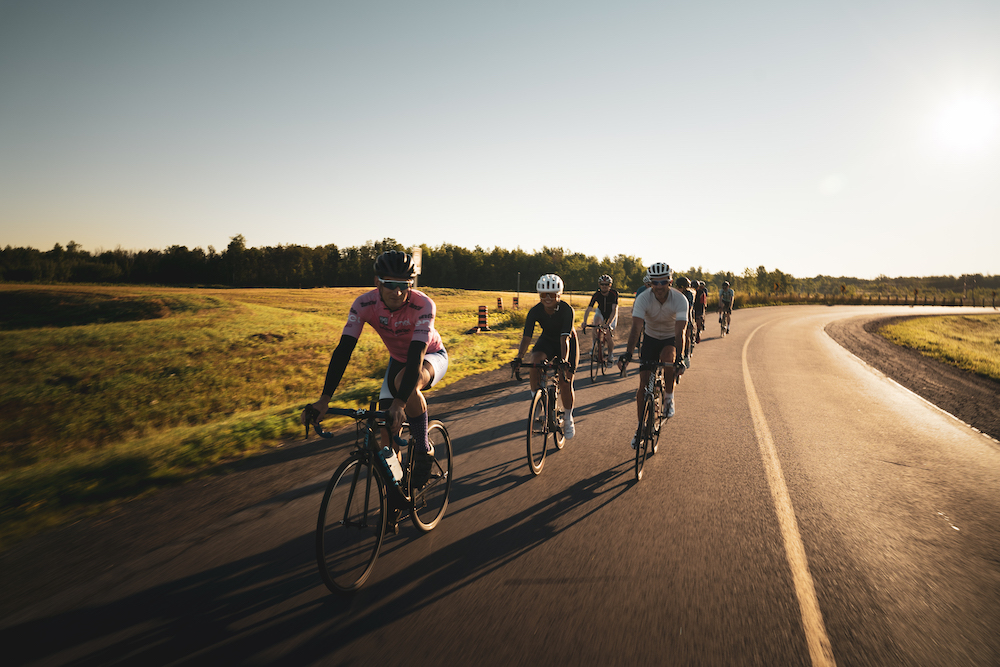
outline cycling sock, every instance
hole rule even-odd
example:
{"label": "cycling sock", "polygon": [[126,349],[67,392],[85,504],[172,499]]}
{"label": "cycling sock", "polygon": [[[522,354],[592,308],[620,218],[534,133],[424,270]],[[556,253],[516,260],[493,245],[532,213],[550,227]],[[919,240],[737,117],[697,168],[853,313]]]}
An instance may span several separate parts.
{"label": "cycling sock", "polygon": [[425,452],[430,452],[430,447],[427,441],[427,435],[429,419],[427,411],[424,411],[421,415],[408,419],[410,433],[413,438],[416,445],[423,447]]}

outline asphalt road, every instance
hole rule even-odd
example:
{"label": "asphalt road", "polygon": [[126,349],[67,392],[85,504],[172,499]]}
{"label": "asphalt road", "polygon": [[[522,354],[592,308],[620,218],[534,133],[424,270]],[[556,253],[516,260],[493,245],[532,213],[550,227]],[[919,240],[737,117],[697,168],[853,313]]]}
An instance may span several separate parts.
{"label": "asphalt road", "polygon": [[442,525],[423,537],[408,523],[387,539],[370,581],[352,597],[332,596],[319,580],[312,554],[313,530],[323,484],[347,450],[349,439],[293,447],[279,457],[248,464],[232,475],[167,492],[112,516],[45,535],[0,558],[8,600],[0,602],[0,643],[15,664],[88,664],[589,665],[1000,665],[1000,445],[919,398],[850,355],[823,332],[828,322],[846,317],[900,313],[900,308],[802,306],[736,311],[731,335],[721,340],[713,321],[676,393],[677,409],[641,482],[635,483],[629,441],[635,426],[635,377],[577,378],[576,437],[561,451],[551,450],[539,478],[528,471],[523,440],[529,393],[504,370],[465,380],[432,397],[433,416],[447,423],[456,453],[452,503]]}

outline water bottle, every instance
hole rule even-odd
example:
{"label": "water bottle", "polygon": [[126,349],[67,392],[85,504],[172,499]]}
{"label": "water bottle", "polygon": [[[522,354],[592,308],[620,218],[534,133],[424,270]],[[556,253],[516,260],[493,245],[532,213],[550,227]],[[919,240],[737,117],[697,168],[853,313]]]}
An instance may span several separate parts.
{"label": "water bottle", "polygon": [[398,458],[395,453],[390,447],[387,446],[382,448],[380,455],[384,464],[388,470],[390,477],[394,484],[398,486],[402,476],[402,470]]}

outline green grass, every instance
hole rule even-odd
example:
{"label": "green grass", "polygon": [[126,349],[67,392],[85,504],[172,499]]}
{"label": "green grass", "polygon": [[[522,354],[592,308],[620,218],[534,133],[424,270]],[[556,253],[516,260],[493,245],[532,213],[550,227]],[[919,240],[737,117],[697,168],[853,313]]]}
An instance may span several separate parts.
{"label": "green grass", "polygon": [[879,331],[881,335],[894,343],[919,351],[923,355],[1000,382],[1000,314],[986,315],[963,315],[932,317],[922,317],[882,327]]}
{"label": "green grass", "polygon": [[[74,286],[0,285],[0,409],[5,418],[0,423],[0,550],[40,530],[212,471],[218,464],[260,453],[302,434],[297,419],[301,406],[318,398],[331,352],[339,340],[349,305],[365,288],[298,290],[233,290]],[[521,311],[510,311],[513,294],[426,289],[438,305],[437,326],[449,351],[450,369],[438,388],[509,362],[520,338],[525,309],[536,301],[533,294],[523,294]],[[366,326],[336,397],[338,406],[366,406],[380,386],[388,356],[377,335]],[[468,334],[478,324],[478,306],[488,306],[490,333]],[[496,297],[502,297],[507,311],[497,312]]]}

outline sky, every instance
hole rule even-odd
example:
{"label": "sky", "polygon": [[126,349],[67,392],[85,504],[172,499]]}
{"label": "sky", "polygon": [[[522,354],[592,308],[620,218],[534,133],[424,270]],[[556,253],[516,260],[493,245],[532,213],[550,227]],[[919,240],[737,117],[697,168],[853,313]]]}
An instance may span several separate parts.
{"label": "sky", "polygon": [[252,246],[335,244],[343,248],[391,237],[403,244],[538,250],[547,245],[602,258],[622,254],[715,272],[764,266],[800,277],[827,275],[863,278],[1000,273],[1000,3],[995,0],[702,1],[408,1],[96,0],[0,0],[0,246],[48,248],[74,241],[89,251],[162,249],[175,245],[223,250],[238,233]]}

